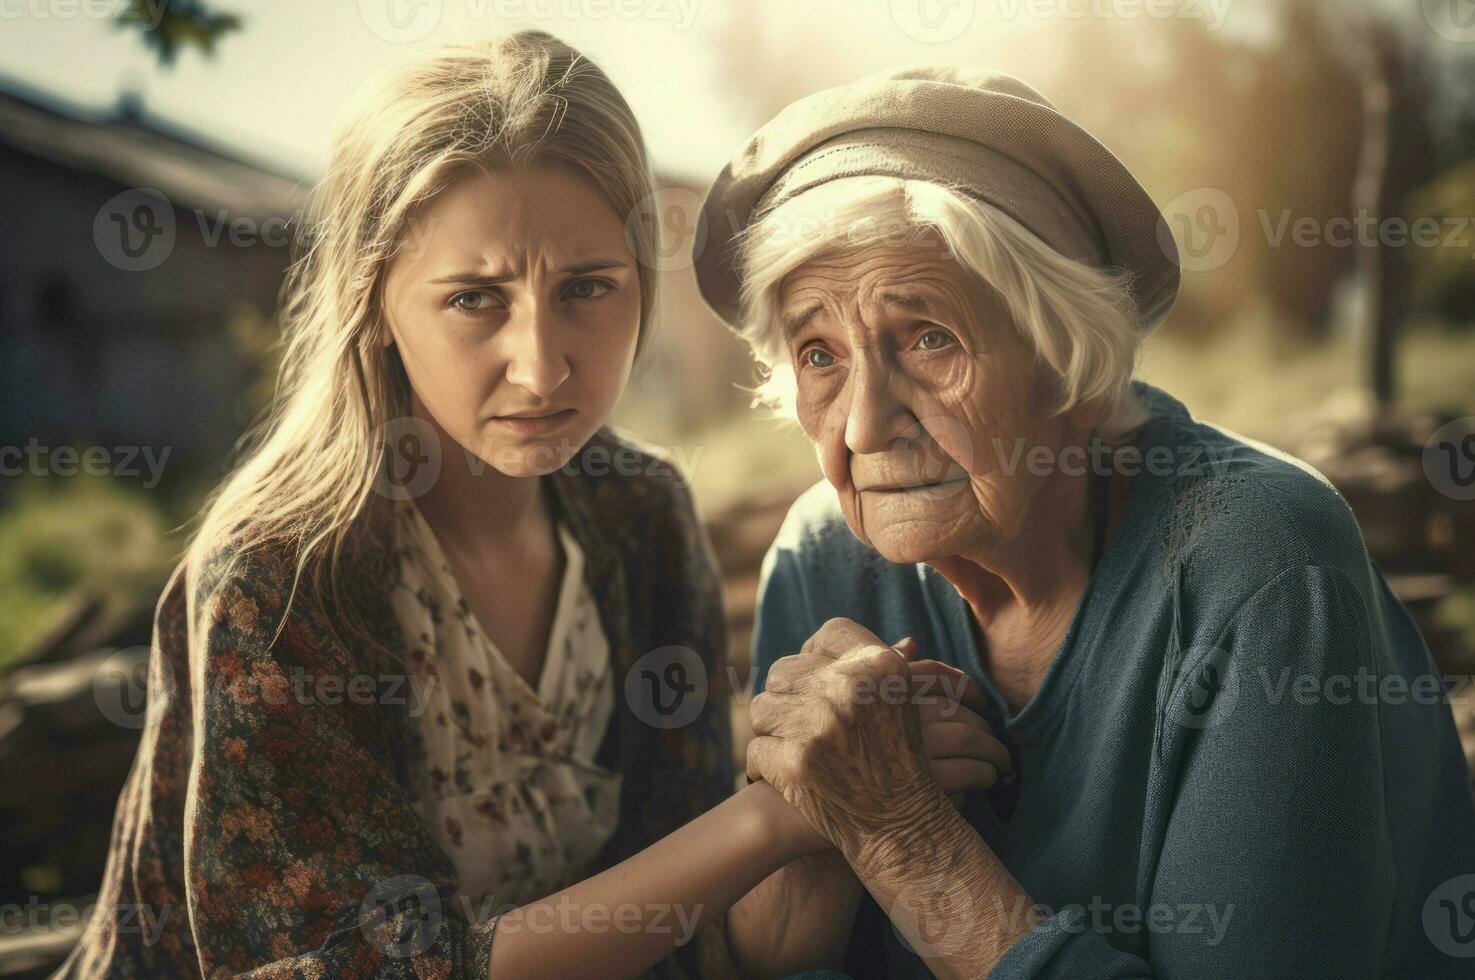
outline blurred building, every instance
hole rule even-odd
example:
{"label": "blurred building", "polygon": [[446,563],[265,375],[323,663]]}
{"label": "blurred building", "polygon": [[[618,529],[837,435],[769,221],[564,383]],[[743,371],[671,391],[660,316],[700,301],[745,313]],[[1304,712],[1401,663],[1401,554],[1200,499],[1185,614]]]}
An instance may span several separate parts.
{"label": "blurred building", "polygon": [[231,316],[271,316],[288,255],[289,219],[304,197],[302,182],[275,169],[225,152],[150,116],[127,97],[109,114],[74,111],[29,92],[0,89],[0,204],[8,223],[0,242],[0,445],[77,445],[170,447],[174,464],[214,466],[249,414],[238,398],[253,378],[250,360],[223,328]]}

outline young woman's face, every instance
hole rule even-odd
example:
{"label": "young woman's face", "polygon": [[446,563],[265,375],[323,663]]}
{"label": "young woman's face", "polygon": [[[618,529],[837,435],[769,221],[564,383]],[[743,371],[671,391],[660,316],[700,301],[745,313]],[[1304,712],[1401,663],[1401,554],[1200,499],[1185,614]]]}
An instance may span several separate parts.
{"label": "young woman's face", "polygon": [[550,167],[523,173],[491,173],[475,168],[456,180],[425,207],[411,223],[387,272],[383,300],[390,334],[383,342],[398,345],[417,407],[461,446],[505,475],[521,477],[548,474],[565,464],[605,421],[628,379],[636,346],[641,308],[638,272],[622,220],[591,180],[572,170]]}

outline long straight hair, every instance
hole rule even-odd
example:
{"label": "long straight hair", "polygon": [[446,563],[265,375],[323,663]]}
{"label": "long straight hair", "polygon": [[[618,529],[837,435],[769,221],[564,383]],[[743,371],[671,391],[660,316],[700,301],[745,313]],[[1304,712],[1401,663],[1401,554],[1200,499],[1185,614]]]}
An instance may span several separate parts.
{"label": "long straight hair", "polygon": [[658,230],[652,211],[653,181],[643,137],[629,105],[602,70],[576,50],[543,31],[528,31],[484,41],[425,48],[397,61],[363,86],[336,121],[328,170],[309,196],[279,300],[282,342],[277,390],[266,414],[238,446],[239,463],[207,500],[184,556],[192,596],[209,557],[225,553],[224,578],[245,553],[264,546],[284,546],[295,562],[287,609],[303,585],[338,635],[366,639],[342,593],[344,550],[361,518],[388,503],[373,487],[385,462],[384,436],[391,421],[410,415],[409,387],[398,349],[384,346],[383,281],[390,259],[415,229],[417,211],[470,167],[518,170],[547,165],[571,166],[591,178],[626,222],[627,238],[637,263],[641,303],[638,350],[645,345],[656,301]]}

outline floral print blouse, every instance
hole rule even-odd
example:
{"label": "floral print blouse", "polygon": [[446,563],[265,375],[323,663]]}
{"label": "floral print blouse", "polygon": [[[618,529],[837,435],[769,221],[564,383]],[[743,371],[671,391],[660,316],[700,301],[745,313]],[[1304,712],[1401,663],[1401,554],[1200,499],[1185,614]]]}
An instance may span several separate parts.
{"label": "floral print blouse", "polygon": [[460,895],[482,908],[525,904],[583,879],[617,825],[620,775],[597,764],[596,756],[614,710],[615,694],[608,645],[586,582],[582,550],[565,525],[557,526],[565,564],[540,677],[535,691],[488,638],[465,600],[435,534],[412,501],[395,502],[395,529],[400,575],[390,600],[414,660],[423,660],[438,683],[426,686],[425,710],[417,714],[411,735],[429,767],[417,770],[411,787],[414,808],[457,869]]}
{"label": "floral print blouse", "polygon": [[[429,769],[413,716],[431,701],[432,665],[402,633],[391,600],[398,578],[390,502],[376,496],[343,550],[342,604],[304,601],[307,576],[289,605],[296,564],[290,548],[228,539],[214,544],[198,567],[177,566],[155,609],[146,722],[135,763],[119,799],[104,880],[84,935],[57,975],[62,977],[487,978],[496,918],[459,900],[459,871],[414,806]],[[584,578],[607,640],[617,696],[595,763],[620,775],[618,824],[589,873],[628,858],[729,796],[734,788],[724,624],[716,569],[685,484],[666,458],[603,429],[564,467],[545,478],[556,512],[584,552]],[[704,676],[685,725],[652,724],[624,682],[645,654],[683,647]],[[718,917],[647,975],[663,979],[734,976],[723,921]],[[347,639],[340,622],[363,623]]]}

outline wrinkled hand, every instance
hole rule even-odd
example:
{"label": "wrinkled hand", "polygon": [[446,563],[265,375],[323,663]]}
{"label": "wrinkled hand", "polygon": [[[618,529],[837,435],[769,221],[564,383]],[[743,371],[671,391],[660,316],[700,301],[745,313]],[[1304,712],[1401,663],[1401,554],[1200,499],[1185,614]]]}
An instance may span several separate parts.
{"label": "wrinkled hand", "polygon": [[[931,772],[919,711],[912,705],[912,667],[903,655],[865,628],[847,619],[832,619],[810,638],[799,654],[779,659],[770,670],[765,692],[752,699],[749,713],[755,735],[747,750],[747,775],[770,782],[858,870],[868,860],[867,849],[883,844],[891,831],[924,825],[950,804]],[[963,744],[963,737],[950,728],[940,738],[950,746]]]}
{"label": "wrinkled hand", "polygon": [[983,716],[985,705],[983,693],[976,683],[963,671],[935,660],[915,660],[917,643],[909,637],[893,645],[908,660],[913,693],[911,700],[918,713],[926,753],[930,761],[930,772],[939,787],[958,804],[964,791],[992,789],[1001,775],[1012,772],[1012,760],[1006,747],[994,736],[991,726]]}

